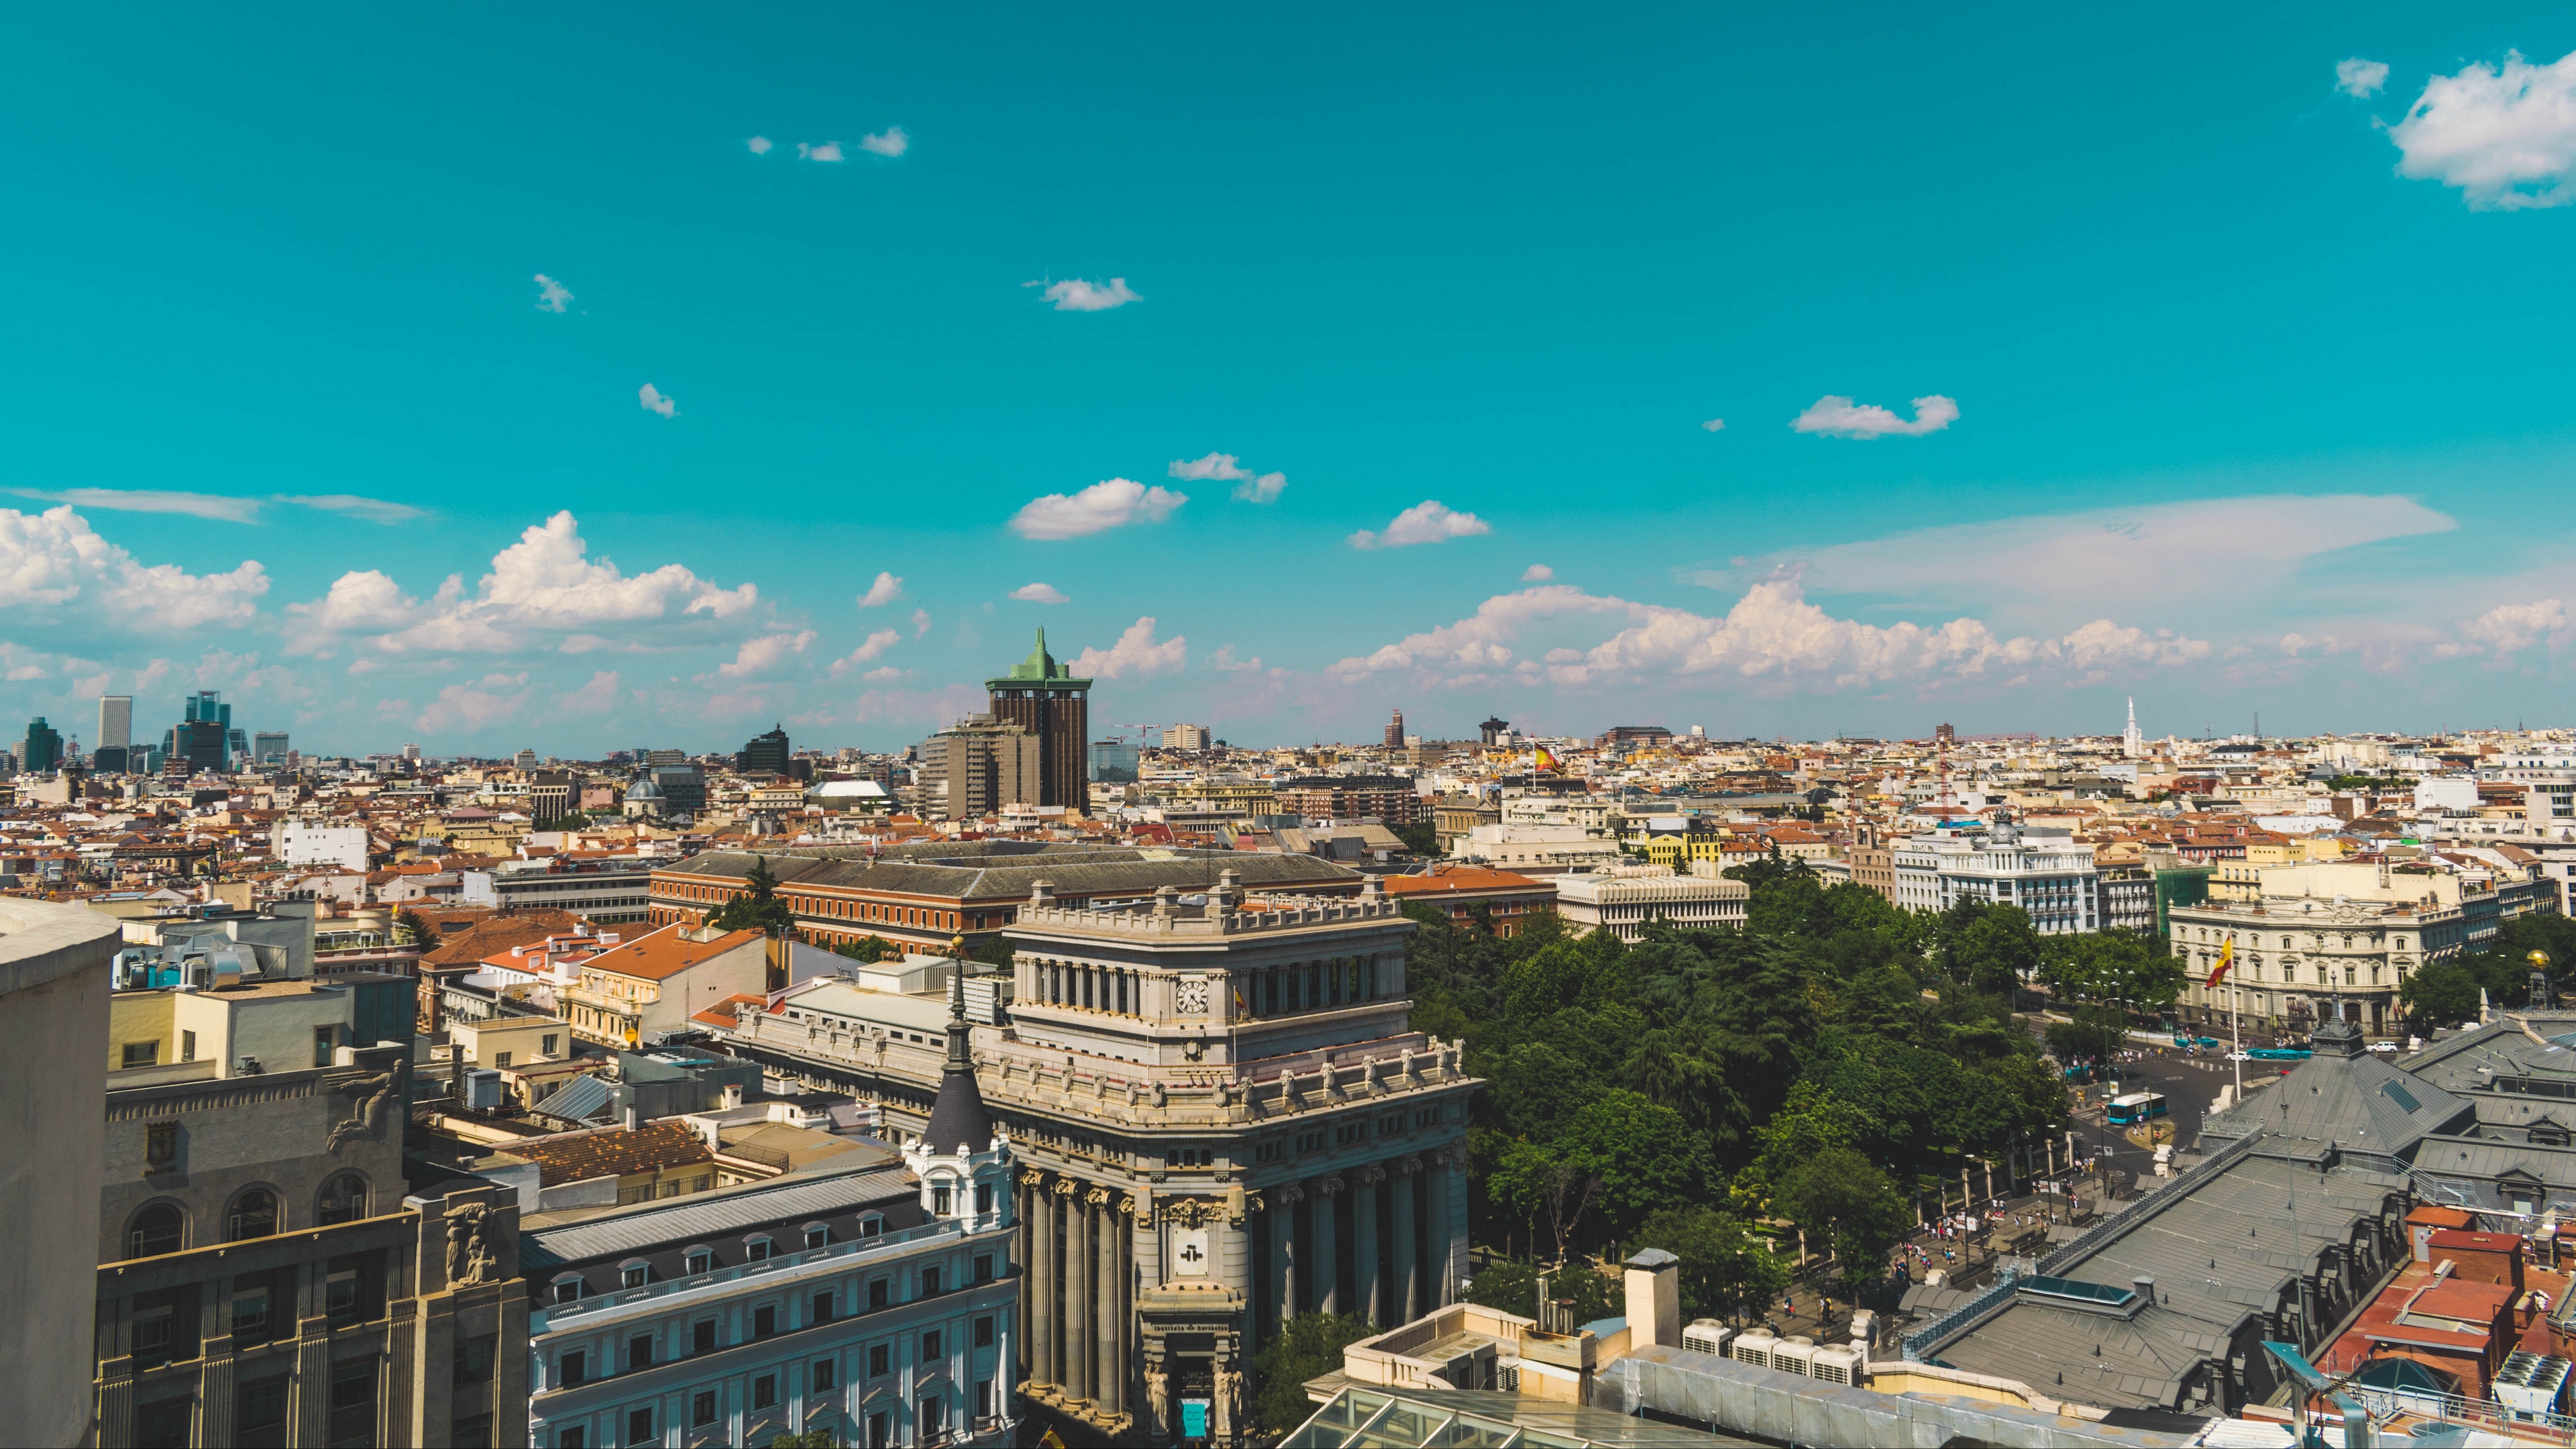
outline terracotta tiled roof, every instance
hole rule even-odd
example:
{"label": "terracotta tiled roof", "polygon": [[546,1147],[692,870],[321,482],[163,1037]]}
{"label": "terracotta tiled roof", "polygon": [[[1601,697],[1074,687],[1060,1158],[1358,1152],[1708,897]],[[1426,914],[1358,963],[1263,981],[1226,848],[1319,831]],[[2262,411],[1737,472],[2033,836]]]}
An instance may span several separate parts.
{"label": "terracotta tiled roof", "polygon": [[726,996],[713,1005],[692,1014],[691,1020],[708,1026],[732,1028],[737,1025],[736,1007],[744,1003],[760,1004],[766,1001],[764,997],[738,993]]}
{"label": "terracotta tiled roof", "polygon": [[[551,935],[569,935],[579,922],[570,912],[543,909],[511,916],[490,918],[451,933],[442,930],[440,946],[421,957],[422,966],[468,966],[518,946],[536,944]],[[440,929],[433,913],[422,913],[434,929]]]}
{"label": "terracotta tiled roof", "polygon": [[1398,875],[1383,877],[1382,882],[1389,895],[1397,897],[1420,896],[1457,891],[1543,890],[1553,895],[1553,887],[1516,873],[1462,865],[1438,866],[1430,875]]}
{"label": "terracotta tiled roof", "polygon": [[641,1124],[633,1133],[616,1128],[546,1137],[517,1139],[502,1145],[509,1155],[524,1158],[539,1165],[541,1186],[549,1187],[605,1176],[620,1176],[714,1160],[699,1134],[685,1122]]}
{"label": "terracotta tiled roof", "polygon": [[760,940],[762,932],[748,929],[729,932],[703,943],[683,935],[683,927],[673,924],[584,961],[585,968],[641,980],[660,981],[711,958]]}

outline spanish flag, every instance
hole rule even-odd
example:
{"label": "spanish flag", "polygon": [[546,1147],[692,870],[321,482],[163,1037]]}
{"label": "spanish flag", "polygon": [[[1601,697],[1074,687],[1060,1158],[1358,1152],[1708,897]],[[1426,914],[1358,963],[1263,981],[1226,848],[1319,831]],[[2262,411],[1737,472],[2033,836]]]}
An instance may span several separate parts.
{"label": "spanish flag", "polygon": [[1548,751],[1542,747],[1534,747],[1533,770],[1557,768],[1560,762]]}
{"label": "spanish flag", "polygon": [[2232,966],[2234,943],[2230,940],[2223,944],[2214,967],[2204,985],[2209,988],[2217,988]]}

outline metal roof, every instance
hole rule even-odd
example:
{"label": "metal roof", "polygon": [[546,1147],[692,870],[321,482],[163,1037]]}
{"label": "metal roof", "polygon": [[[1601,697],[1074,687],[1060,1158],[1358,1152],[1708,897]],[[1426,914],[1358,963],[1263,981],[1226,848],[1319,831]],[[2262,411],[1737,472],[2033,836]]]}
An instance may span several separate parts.
{"label": "metal roof", "polygon": [[780,1178],[750,1188],[671,1199],[668,1204],[525,1233],[524,1242],[537,1250],[539,1263],[573,1262],[700,1239],[788,1219],[800,1220],[890,1199],[909,1198],[917,1190],[912,1176],[901,1169],[891,1169],[825,1176]]}
{"label": "metal roof", "polygon": [[586,1121],[605,1109],[614,1095],[611,1084],[597,1075],[585,1074],[570,1081],[553,1093],[535,1103],[533,1109],[546,1115],[576,1121]]}

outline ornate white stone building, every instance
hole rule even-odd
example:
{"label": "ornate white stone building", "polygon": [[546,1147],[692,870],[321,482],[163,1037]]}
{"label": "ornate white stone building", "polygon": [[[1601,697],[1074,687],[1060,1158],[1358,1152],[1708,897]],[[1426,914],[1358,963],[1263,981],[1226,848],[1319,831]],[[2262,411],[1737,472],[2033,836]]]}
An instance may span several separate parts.
{"label": "ornate white stone building", "polygon": [[[1392,1326],[1454,1299],[1466,1264],[1464,1137],[1467,1096],[1480,1084],[1460,1072],[1459,1047],[1409,1030],[1403,945],[1413,926],[1371,881],[1360,898],[1246,897],[1230,869],[1202,895],[1169,885],[1126,905],[1061,907],[1041,880],[1007,932],[1015,955],[1009,983],[970,978],[966,996],[992,1001],[993,1024],[970,1027],[981,1100],[1017,1156],[1027,1395],[1084,1426],[1169,1441],[1185,1432],[1228,1444],[1240,1438],[1248,1357],[1272,1324],[1299,1311],[1349,1312]],[[913,1132],[929,1113],[947,1042],[926,1030],[911,995],[832,982],[745,1007],[726,1036],[734,1050],[817,1085],[881,1101],[891,1125]]]}

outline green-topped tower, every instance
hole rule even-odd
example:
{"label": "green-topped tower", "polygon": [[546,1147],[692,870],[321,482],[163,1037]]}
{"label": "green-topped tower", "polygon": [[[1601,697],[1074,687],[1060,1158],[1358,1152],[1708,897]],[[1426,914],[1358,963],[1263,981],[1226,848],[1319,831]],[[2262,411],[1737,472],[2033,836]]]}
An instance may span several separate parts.
{"label": "green-topped tower", "polygon": [[1086,746],[1088,739],[1088,693],[1093,680],[1073,677],[1069,666],[1056,661],[1048,652],[1042,627],[1038,630],[1033,652],[1005,677],[987,679],[991,713],[997,722],[1016,723],[1040,741],[1040,805],[1058,805],[1082,812],[1088,809]]}

